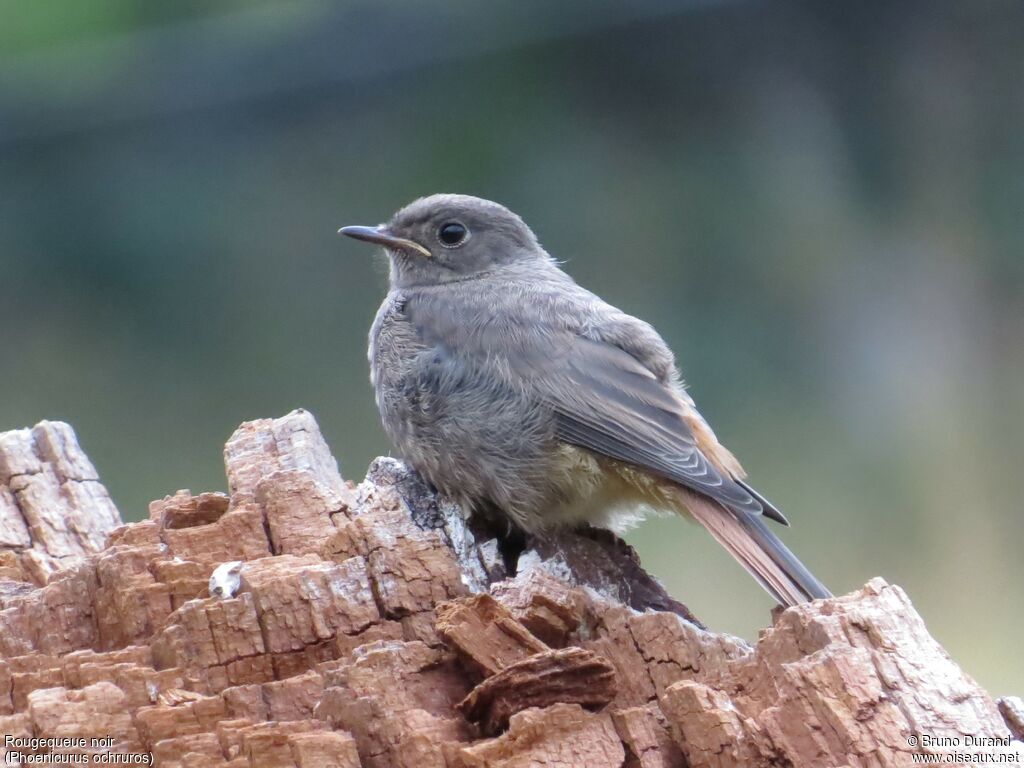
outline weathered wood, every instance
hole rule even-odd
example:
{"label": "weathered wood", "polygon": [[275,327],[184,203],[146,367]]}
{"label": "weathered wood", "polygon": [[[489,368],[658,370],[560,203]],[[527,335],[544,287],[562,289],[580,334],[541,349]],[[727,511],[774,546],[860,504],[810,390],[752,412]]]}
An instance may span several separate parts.
{"label": "weathered wood", "polygon": [[437,609],[436,626],[439,634],[448,646],[454,650],[473,672],[481,678],[492,676],[509,666],[535,655],[549,650],[548,646],[536,637],[522,624],[513,617],[510,611],[486,592],[467,599],[440,604]]}
{"label": "weathered wood", "polygon": [[38,584],[45,584],[51,575],[86,555],[101,552],[110,531],[121,524],[121,519],[95,469],[79,445],[71,426],[61,422],[42,421],[31,429],[20,429],[0,433],[0,548],[15,553],[8,566],[15,569],[11,576],[21,575]]}
{"label": "weathered wood", "polygon": [[849,595],[781,611],[755,645],[705,629],[643,569],[632,550],[610,534],[590,530],[515,543],[484,520],[471,520],[395,459],[377,459],[359,486],[344,482],[311,415],[299,412],[242,425],[224,449],[230,495],[177,493],[152,503],[149,519],[119,527],[117,513],[69,427],[51,423],[0,434],[0,727],[9,736],[112,735],[117,750],[151,752],[159,766],[332,766],[372,768],[559,766],[654,768],[757,766],[909,766],[914,750],[945,757],[952,749],[911,743],[914,738],[989,740],[958,751],[1023,753],[1024,706],[1014,697],[995,702],[933,641],[903,591],[878,579]]}
{"label": "weathered wood", "polygon": [[526,709],[547,707],[560,703],[574,703],[589,709],[600,709],[613,700],[615,693],[615,669],[609,662],[593,652],[577,647],[542,651],[507,666],[475,687],[458,706],[468,719],[479,724],[487,735],[496,735],[508,727],[510,717]]}
{"label": "weathered wood", "polygon": [[1024,701],[1019,697],[1005,697],[998,700],[997,704],[1002,715],[1014,739],[1019,741],[1024,739]]}

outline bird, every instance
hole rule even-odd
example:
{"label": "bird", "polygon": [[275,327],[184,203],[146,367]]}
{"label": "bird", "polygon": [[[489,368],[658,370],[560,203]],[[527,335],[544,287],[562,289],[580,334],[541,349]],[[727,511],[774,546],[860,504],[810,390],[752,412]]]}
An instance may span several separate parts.
{"label": "bird", "polygon": [[698,521],[783,607],[832,596],[769,527],[767,520],[789,525],[782,513],[746,481],[742,465],[720,442],[684,386],[671,349],[651,325],[611,305],[576,282],[544,248],[525,221],[500,203],[466,195],[436,194],[416,199],[379,226],[344,226],[338,233],[383,247],[389,259],[389,288],[370,329],[368,354],[375,397],[383,428],[402,458],[438,490],[470,511],[506,521],[511,530],[533,536],[588,524],[620,531],[653,510],[674,512]]}

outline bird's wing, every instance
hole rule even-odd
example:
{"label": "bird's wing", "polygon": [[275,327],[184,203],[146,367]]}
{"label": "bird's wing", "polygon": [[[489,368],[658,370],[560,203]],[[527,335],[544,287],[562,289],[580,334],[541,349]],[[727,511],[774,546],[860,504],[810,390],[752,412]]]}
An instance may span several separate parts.
{"label": "bird's wing", "polygon": [[[432,344],[440,343],[466,361],[543,401],[556,414],[559,439],[607,457],[639,467],[714,499],[736,512],[774,516],[740,481],[714,465],[702,451],[686,418],[695,416],[687,397],[619,344],[601,339],[604,317],[612,324],[627,320],[640,323],[595,299],[579,303],[523,292],[500,310],[482,294],[461,291],[421,296],[408,304],[407,312],[420,333]],[[608,326],[607,338],[619,338],[623,328]],[[595,302],[616,314],[594,314]]]}
{"label": "bird's wing", "polygon": [[558,417],[558,435],[566,441],[602,455],[643,468],[718,501],[734,511],[760,515],[764,510],[759,500],[742,485],[711,463],[700,449],[686,417],[689,406],[670,386],[662,382],[631,355],[617,347],[601,341],[575,335],[565,352],[558,376],[552,377],[550,370],[540,385],[543,395]]}

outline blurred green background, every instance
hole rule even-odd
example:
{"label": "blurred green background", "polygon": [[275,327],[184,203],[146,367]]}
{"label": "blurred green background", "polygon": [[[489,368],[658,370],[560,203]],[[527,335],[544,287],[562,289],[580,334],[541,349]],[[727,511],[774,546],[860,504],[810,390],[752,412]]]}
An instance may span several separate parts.
{"label": "blurred green background", "polygon": [[[1024,6],[1017,0],[978,2],[539,2],[174,2],[0,2],[0,430],[49,418],[71,421],[127,520],[143,517],[148,501],[180,488],[223,489],[220,447],[240,421],[306,407],[315,413],[348,478],[359,479],[371,457],[387,451],[367,379],[365,335],[385,287],[385,269],[364,246],[336,237],[338,225],[376,223],[416,196],[444,190],[498,199],[520,213],[578,281],[658,327],[675,350],[699,406],[763,491],[794,521],[785,539],[835,591],[844,593],[878,574],[906,588],[937,639],[994,694],[1024,693],[1022,541],[1024,518]],[[630,535],[648,567],[713,627],[752,637],[768,620],[769,600],[704,533],[678,520],[657,519]]]}

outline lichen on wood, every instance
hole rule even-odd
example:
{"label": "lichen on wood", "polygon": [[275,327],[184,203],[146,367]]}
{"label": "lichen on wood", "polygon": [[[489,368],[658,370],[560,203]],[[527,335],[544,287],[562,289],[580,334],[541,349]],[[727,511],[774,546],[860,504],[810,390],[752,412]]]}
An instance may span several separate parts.
{"label": "lichen on wood", "polygon": [[[1024,716],[1019,698],[994,701],[933,641],[903,590],[877,579],[848,595],[780,611],[754,645],[704,627],[644,571],[632,550],[608,532],[582,530],[516,543],[437,494],[400,461],[378,458],[359,485],[344,480],[311,414],[302,411],[241,425],[225,446],[228,494],[177,492],[152,503],[148,519],[124,525],[70,427],[56,422],[0,434],[0,724],[6,736],[111,736],[112,745],[71,749],[151,753],[159,766],[431,768],[558,766],[653,768],[756,766],[905,766],[917,750],[944,755],[944,748],[913,746],[911,736],[1021,738]],[[1024,752],[1018,740],[1000,748]]]}

